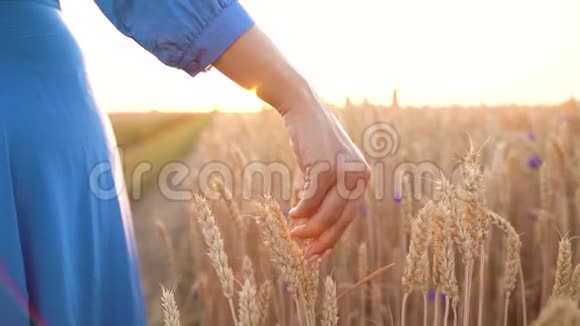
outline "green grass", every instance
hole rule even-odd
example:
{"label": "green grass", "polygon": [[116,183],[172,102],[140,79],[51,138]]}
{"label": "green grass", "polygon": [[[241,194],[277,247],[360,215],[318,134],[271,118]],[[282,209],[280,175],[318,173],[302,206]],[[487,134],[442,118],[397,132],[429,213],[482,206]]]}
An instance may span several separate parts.
{"label": "green grass", "polygon": [[140,163],[146,162],[152,164],[152,170],[143,175],[143,183],[142,188],[143,192],[149,191],[154,186],[161,170],[167,163],[184,159],[193,149],[203,129],[207,126],[211,119],[211,113],[168,113],[150,112],[148,113],[116,113],[110,114],[111,120],[118,144],[122,152],[123,166],[129,197],[133,199],[133,182],[132,178],[133,172]]}

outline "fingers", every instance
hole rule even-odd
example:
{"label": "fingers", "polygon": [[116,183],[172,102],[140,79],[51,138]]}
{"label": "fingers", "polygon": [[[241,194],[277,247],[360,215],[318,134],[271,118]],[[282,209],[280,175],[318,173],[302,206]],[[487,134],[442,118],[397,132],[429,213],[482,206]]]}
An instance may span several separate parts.
{"label": "fingers", "polygon": [[328,229],[313,242],[311,243],[306,252],[306,259],[311,260],[321,256],[329,250],[333,248],[342,235],[356,216],[358,201],[349,201],[346,205],[344,210],[341,216],[338,220],[332,227]]}
{"label": "fingers", "polygon": [[299,202],[296,207],[292,208],[289,212],[289,217],[296,219],[309,218],[315,214],[325,199],[335,180],[328,172],[329,167],[326,167],[321,164],[307,170],[307,180],[304,186],[303,198]]}
{"label": "fingers", "polygon": [[346,200],[339,193],[335,185],[328,193],[326,197],[323,201],[319,209],[312,218],[308,220],[305,224],[297,226],[291,231],[291,235],[297,238],[309,239],[318,237],[329,228],[334,225],[340,216],[341,216],[346,204]]}

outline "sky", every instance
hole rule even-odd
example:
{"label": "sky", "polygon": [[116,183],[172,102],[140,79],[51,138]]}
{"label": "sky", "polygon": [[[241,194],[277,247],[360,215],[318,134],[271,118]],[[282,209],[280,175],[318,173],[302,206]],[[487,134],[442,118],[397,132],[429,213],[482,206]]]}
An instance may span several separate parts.
{"label": "sky", "polygon": [[[559,103],[573,96],[580,99],[580,1],[576,0],[250,0],[241,0],[256,22],[273,40],[289,60],[327,102],[341,104],[348,95],[355,104],[367,98],[370,103],[390,104],[393,89],[397,87],[400,105],[424,106],[450,105]],[[82,48],[93,90],[99,104],[108,111],[158,110],[175,111],[201,111],[217,109],[228,111],[253,110],[261,108],[263,103],[251,93],[238,87],[214,69],[193,78],[181,71],[165,66],[135,43],[115,30],[92,1],[61,0],[65,19]]]}

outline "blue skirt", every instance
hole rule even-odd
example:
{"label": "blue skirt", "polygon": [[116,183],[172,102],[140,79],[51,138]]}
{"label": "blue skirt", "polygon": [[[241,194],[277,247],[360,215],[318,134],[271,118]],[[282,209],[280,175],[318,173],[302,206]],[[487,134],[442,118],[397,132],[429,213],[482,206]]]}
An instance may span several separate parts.
{"label": "blue skirt", "polygon": [[131,217],[128,203],[122,191],[122,177],[108,120],[96,106],[89,87],[78,47],[61,19],[60,12],[47,1],[0,1],[0,326],[61,325],[145,325],[145,317]]}

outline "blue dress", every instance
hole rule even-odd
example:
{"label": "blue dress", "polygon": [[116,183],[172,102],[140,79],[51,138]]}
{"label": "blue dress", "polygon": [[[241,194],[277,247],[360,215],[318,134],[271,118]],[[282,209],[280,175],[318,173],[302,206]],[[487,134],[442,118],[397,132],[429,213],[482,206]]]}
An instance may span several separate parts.
{"label": "blue dress", "polygon": [[[108,120],[95,104],[86,78],[81,54],[61,18],[58,0],[0,0],[0,326],[47,325],[53,326],[83,325],[130,326],[146,324],[130,211],[125,195]],[[253,25],[252,20],[235,0],[96,0],[97,4],[110,21],[123,33],[132,38],[166,64],[183,70],[193,76],[215,61],[236,39]]]}

